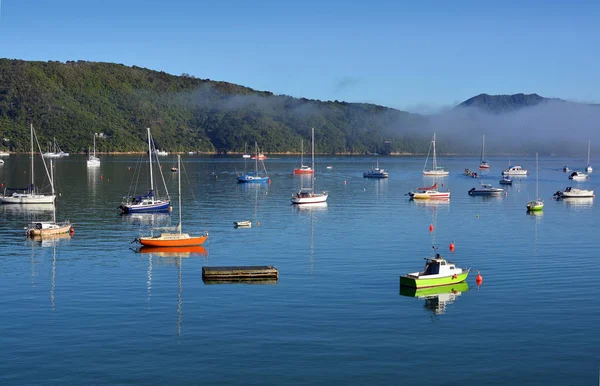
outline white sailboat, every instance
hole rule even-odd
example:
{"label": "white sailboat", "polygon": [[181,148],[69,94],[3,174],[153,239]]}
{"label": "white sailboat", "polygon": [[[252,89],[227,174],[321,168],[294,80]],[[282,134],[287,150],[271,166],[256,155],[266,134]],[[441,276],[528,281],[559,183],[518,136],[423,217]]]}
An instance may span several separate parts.
{"label": "white sailboat", "polygon": [[590,173],[593,172],[593,169],[590,163],[590,150],[591,140],[589,140],[588,143],[588,150],[587,163],[586,172]]}
{"label": "white sailboat", "polygon": [[482,148],[481,159],[479,167],[479,169],[488,169],[491,167],[485,157],[485,135],[483,135],[482,138]]}
{"label": "white sailboat", "polygon": [[97,157],[96,156],[96,150],[95,141],[96,135],[94,132],[94,137],[93,144],[94,146],[93,155],[89,155],[87,162],[87,166],[90,167],[99,167],[101,163],[100,159]]}
{"label": "white sailboat", "polygon": [[[27,230],[26,233],[28,237],[39,237],[50,236],[69,233],[72,229],[71,223],[68,220],[60,223],[56,223],[56,207],[54,201],[52,204],[52,221],[41,221],[33,222]],[[50,180],[52,188],[52,195],[55,196],[54,185],[53,163],[51,158],[50,161]]]}
{"label": "white sailboat", "polygon": [[[446,176],[450,173],[442,167],[437,165],[436,150],[436,134],[434,133],[427,156],[423,171],[423,175],[428,176],[435,176],[437,177],[442,176]],[[432,165],[432,169],[426,170],[428,160],[431,149],[433,149]]]}
{"label": "white sailboat", "polygon": [[52,144],[49,147],[49,148],[48,152],[44,153],[43,152],[43,157],[48,158],[60,158],[64,157],[69,156],[69,153],[67,153],[61,150],[59,146],[57,145],[55,137],[54,136]]}
{"label": "white sailboat", "polygon": [[[144,196],[124,196],[122,203],[119,207],[122,213],[136,213],[151,212],[168,211],[170,208],[170,199],[164,178],[162,174],[162,170],[159,165],[160,174],[163,180],[166,196],[165,198],[158,197],[155,188],[152,169],[153,164],[152,159],[153,149],[151,137],[150,128],[147,128],[149,165],[150,183],[150,191]],[[159,163],[158,158],[156,163]]]}
{"label": "white sailboat", "polygon": [[[50,195],[40,193],[35,189],[34,168],[34,152],[33,148],[34,140],[38,141],[35,137],[35,132],[31,123],[30,127],[31,143],[31,183],[29,187],[25,188],[15,188],[5,189],[2,197],[0,197],[0,203],[5,204],[50,204],[54,202],[55,198],[54,192]],[[42,157],[42,161],[46,170],[47,174],[49,174],[44,160]],[[11,190],[16,191],[7,196],[7,190]],[[40,153],[41,155],[41,148]]]}
{"label": "white sailboat", "polygon": [[312,128],[312,157],[311,168],[313,172],[311,176],[311,187],[303,187],[301,179],[301,186],[298,192],[291,197],[291,204],[311,204],[327,202],[326,201],[328,197],[328,192],[325,191],[320,193],[315,192],[315,184],[314,151],[314,128]]}

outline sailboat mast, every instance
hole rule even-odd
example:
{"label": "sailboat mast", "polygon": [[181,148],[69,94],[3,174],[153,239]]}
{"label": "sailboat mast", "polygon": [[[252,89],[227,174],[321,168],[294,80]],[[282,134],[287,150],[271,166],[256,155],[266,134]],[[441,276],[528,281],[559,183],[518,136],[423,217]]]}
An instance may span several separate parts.
{"label": "sailboat mast", "polygon": [[154,202],[154,187],[153,183],[152,162],[152,156],[151,143],[151,139],[150,128],[147,128],[148,142],[149,165],[150,175],[150,189],[152,193],[152,202]]}
{"label": "sailboat mast", "polygon": [[536,151],[536,199],[539,199],[539,173],[538,158],[538,154]]}
{"label": "sailboat mast", "polygon": [[256,154],[255,163],[255,170],[257,177],[258,175],[258,160],[259,156],[257,142],[255,142],[255,150]]}
{"label": "sailboat mast", "polygon": [[31,145],[31,189],[33,194],[34,186],[34,160],[33,141],[34,141],[33,134],[33,126],[34,125],[30,124]]}
{"label": "sailboat mast", "polygon": [[434,132],[433,141],[433,171],[435,172],[437,169],[436,152],[436,142],[435,137],[436,139],[436,135]]}
{"label": "sailboat mast", "polygon": [[314,158],[314,151],[315,147],[314,140],[314,126],[312,129],[312,154],[311,167],[313,171],[312,176],[312,185],[311,187],[314,192],[315,189],[315,177]]}
{"label": "sailboat mast", "polygon": [[481,161],[483,162],[485,159],[485,135],[483,135],[482,138],[482,150]]}
{"label": "sailboat mast", "polygon": [[94,157],[96,157],[95,146],[95,140],[96,136],[94,132],[93,143],[94,147],[94,151],[93,153]]}
{"label": "sailboat mast", "polygon": [[[51,188],[51,192],[52,198],[55,194],[54,185],[53,165],[53,161],[51,157],[50,162],[50,178]],[[52,202],[53,214],[53,223],[56,224],[56,208],[54,200],[54,198]]]}
{"label": "sailboat mast", "polygon": [[587,163],[589,167],[590,164],[590,150],[591,140],[589,140],[588,143],[588,152]]}
{"label": "sailboat mast", "polygon": [[[301,139],[301,167],[304,166],[303,159],[303,139]],[[588,162],[589,164],[589,160],[588,158]]]}
{"label": "sailboat mast", "polygon": [[178,170],[177,168],[178,178],[179,198],[179,226],[178,224],[179,229],[179,233],[182,234],[182,225],[181,227],[182,221],[182,216],[181,207],[182,209],[181,200],[182,202],[181,195],[181,171],[180,160],[180,156],[179,154],[177,155],[178,159]]}

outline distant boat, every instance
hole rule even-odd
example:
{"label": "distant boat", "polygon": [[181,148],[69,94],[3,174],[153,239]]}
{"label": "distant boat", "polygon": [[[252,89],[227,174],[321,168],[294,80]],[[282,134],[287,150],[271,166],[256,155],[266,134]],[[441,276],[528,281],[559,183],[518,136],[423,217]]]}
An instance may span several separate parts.
{"label": "distant boat", "polygon": [[366,178],[388,178],[388,172],[383,169],[379,167],[379,160],[378,158],[376,165],[376,167],[369,170],[363,173],[363,177]]}
{"label": "distant boat", "polygon": [[90,154],[87,161],[87,166],[90,167],[99,167],[101,164],[100,158],[96,157],[96,149],[95,142],[96,134],[94,134],[93,145],[94,147],[93,154],[94,155]]}
{"label": "distant boat", "polygon": [[168,156],[169,153],[167,151],[163,150],[158,150],[158,148],[155,152],[156,155],[159,156]]}
{"label": "distant boat", "polygon": [[569,172],[570,170],[568,166],[566,165],[565,165],[562,170],[564,172]]}
{"label": "distant boat", "polygon": [[[34,141],[38,144],[38,150],[40,147],[32,124],[30,125],[31,147],[31,166],[30,170],[31,176],[31,184],[25,188],[5,188],[3,196],[0,199],[0,203],[5,204],[53,204],[55,199],[55,194],[53,193],[49,195],[40,193],[35,187],[34,168]],[[42,156],[42,161],[47,175],[49,175],[45,162]],[[7,196],[7,191],[13,191],[13,194]]]}
{"label": "distant boat", "polygon": [[301,140],[301,159],[300,168],[298,168],[294,169],[294,174],[312,174],[313,170],[310,166],[304,165],[303,158],[303,140]]}
{"label": "distant boat", "polygon": [[542,211],[544,206],[543,200],[539,197],[539,176],[538,157],[538,153],[536,153],[536,199],[528,202],[526,206],[527,207],[527,211],[532,212]]}
{"label": "distant boat", "polygon": [[[291,204],[313,204],[326,202],[328,198],[328,192],[323,192],[319,193],[315,192],[315,172],[312,173],[311,183],[310,187],[303,187],[301,179],[301,185],[299,191],[291,197]],[[311,167],[314,171],[314,128],[312,128],[312,156]]]}
{"label": "distant boat", "polygon": [[590,173],[593,172],[593,169],[590,163],[590,152],[591,140],[589,140],[588,143],[588,150],[587,163],[586,172]]}
{"label": "distant boat", "polygon": [[[68,233],[72,230],[72,226],[70,222],[66,221],[59,223],[56,222],[56,210],[55,203],[52,201],[52,215],[53,213],[52,221],[34,221],[27,230],[26,233],[28,237],[42,237]],[[52,196],[54,196],[53,163],[51,158],[50,160],[50,176],[49,176],[52,189]]]}
{"label": "distant boat", "polygon": [[472,196],[483,196],[500,195],[504,193],[504,189],[498,188],[493,187],[491,184],[481,184],[480,188],[473,188],[468,191],[468,194]]}
{"label": "distant boat", "polygon": [[250,158],[253,159],[263,160],[267,159],[267,156],[262,153],[258,153],[260,154],[254,155]]}
{"label": "distant boat", "polygon": [[437,191],[438,185],[437,181],[434,185],[427,187],[422,187],[418,188],[416,192],[411,191],[408,194],[411,198],[416,200],[427,199],[450,199],[450,191],[443,192]]}
{"label": "distant boat", "polygon": [[499,184],[504,185],[512,185],[512,179],[508,176],[504,176],[499,180]]}
{"label": "distant boat", "polygon": [[10,153],[5,151],[0,151],[0,157],[3,157],[10,156]]}
{"label": "distant boat", "polygon": [[575,171],[571,173],[568,178],[571,180],[580,181],[584,181],[588,179],[589,177],[587,174],[580,172]]}
{"label": "distant boat", "polygon": [[[432,142],[431,141],[426,160],[423,171],[423,175],[428,176],[446,176],[450,173],[442,167],[437,165],[436,150],[436,134],[434,133]],[[433,149],[432,165],[432,169],[428,170],[426,169],[429,156],[432,149]]]}
{"label": "distant boat", "polygon": [[244,153],[242,157],[246,159],[250,159],[251,157],[251,155],[247,153],[247,143],[245,143],[245,149]]}
{"label": "distant boat", "polygon": [[47,153],[43,153],[43,157],[48,158],[60,158],[69,156],[69,153],[67,153],[61,150],[59,146],[57,145],[56,140],[57,139],[53,138],[53,142],[49,145],[49,149]]}
{"label": "distant boat", "polygon": [[488,162],[485,158],[485,137],[483,134],[482,139],[482,148],[481,159],[479,167],[479,169],[489,169],[490,167],[489,163]]}
{"label": "distant boat", "polygon": [[504,176],[527,176],[529,172],[525,169],[524,169],[519,165],[511,165],[501,173]]}
{"label": "distant boat", "polygon": [[[170,200],[166,186],[164,186],[166,194],[166,198],[157,197],[153,176],[152,167],[153,163],[152,154],[152,139],[150,131],[150,128],[147,128],[148,144],[148,162],[150,178],[150,188],[148,193],[144,196],[124,196],[122,203],[119,207],[124,214],[131,213],[149,212],[168,211],[170,207]],[[162,170],[159,166],[160,173],[164,183],[164,178],[162,175]]]}
{"label": "distant boat", "polygon": [[[198,246],[204,243],[208,236],[208,231],[203,231],[199,236],[191,236],[186,233],[182,233],[182,215],[181,192],[181,173],[178,174],[179,204],[179,222],[174,233],[161,233],[160,236],[147,236],[136,239],[143,247],[185,247]],[[180,155],[178,155],[178,169],[180,169]]]}
{"label": "distant boat", "polygon": [[234,223],[234,227],[237,228],[250,228],[251,226],[251,221],[243,220],[245,221],[235,221]]}
{"label": "distant boat", "polygon": [[570,187],[568,187],[563,191],[557,191],[553,196],[557,198],[593,198],[594,196],[594,190],[587,190]]}
{"label": "distant boat", "polygon": [[[269,177],[267,173],[266,168],[261,158],[258,157],[259,151],[256,141],[255,143],[255,148],[257,156],[253,157],[255,161],[255,172],[248,172],[237,176],[238,182],[243,183],[269,182]],[[259,171],[259,167],[258,164],[260,159],[261,161],[262,170]]]}

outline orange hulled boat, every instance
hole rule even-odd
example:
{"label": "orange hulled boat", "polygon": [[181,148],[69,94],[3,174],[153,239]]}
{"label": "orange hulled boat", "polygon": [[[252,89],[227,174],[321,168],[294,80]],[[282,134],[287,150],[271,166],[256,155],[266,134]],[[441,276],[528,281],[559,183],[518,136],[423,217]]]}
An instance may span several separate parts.
{"label": "orange hulled boat", "polygon": [[[174,232],[170,233],[162,233],[158,236],[152,236],[140,237],[135,240],[145,247],[185,247],[198,246],[204,243],[208,236],[208,232],[203,230],[199,236],[192,236],[186,233],[182,233],[182,220],[181,197],[181,173],[178,173],[179,195],[179,222]],[[181,170],[180,155],[178,155],[178,170]]]}

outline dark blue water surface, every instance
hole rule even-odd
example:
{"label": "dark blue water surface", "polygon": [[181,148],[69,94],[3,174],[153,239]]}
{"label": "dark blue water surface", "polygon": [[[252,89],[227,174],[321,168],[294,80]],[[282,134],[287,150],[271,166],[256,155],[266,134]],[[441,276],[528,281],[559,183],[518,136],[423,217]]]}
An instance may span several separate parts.
{"label": "dark blue water surface", "polygon": [[[23,229],[31,219],[48,218],[52,212],[0,206],[0,385],[138,384],[351,384],[486,384],[557,384],[580,385],[597,384],[600,360],[600,332],[598,207],[593,199],[554,201],[551,194],[570,185],[600,190],[600,180],[593,172],[589,181],[573,184],[561,170],[564,164],[582,169],[586,160],[540,157],[539,190],[546,203],[542,215],[527,215],[526,202],[536,197],[535,156],[511,160],[530,170],[530,176],[517,181],[499,198],[470,197],[466,191],[482,182],[496,184],[509,159],[491,158],[492,168],[479,181],[462,175],[464,168],[477,168],[478,158],[444,158],[439,161],[452,172],[440,182],[453,193],[449,203],[408,201],[406,192],[433,181],[421,176],[424,157],[380,157],[380,166],[390,171],[389,180],[364,180],[361,173],[376,164],[375,157],[318,157],[317,188],[331,192],[327,207],[299,209],[290,205],[289,198],[300,185],[300,177],[291,174],[300,161],[295,157],[267,159],[266,166],[273,181],[269,184],[247,185],[236,183],[235,172],[244,169],[243,159],[183,156],[183,227],[189,233],[206,229],[211,232],[203,253],[135,253],[131,240],[155,226],[177,224],[177,202],[171,215],[119,216],[116,209],[123,195],[147,187],[144,173],[131,185],[138,156],[102,156],[102,167],[88,171],[82,155],[56,161],[58,220],[69,219],[75,224],[75,236],[39,242],[26,240]],[[458,266],[482,271],[483,284],[477,287],[474,273],[468,279],[468,291],[412,297],[400,295],[399,275],[420,270],[433,245]],[[206,265],[275,265],[281,274],[276,285],[203,284],[201,268]],[[5,186],[28,184],[28,157],[11,155],[1,167],[0,176]],[[171,195],[177,196],[176,173],[165,172]],[[234,229],[233,221],[252,220],[251,229]],[[174,157],[163,157],[165,171],[175,164]],[[451,254],[448,247],[453,240],[457,249]],[[41,183],[41,163],[35,167]]]}

